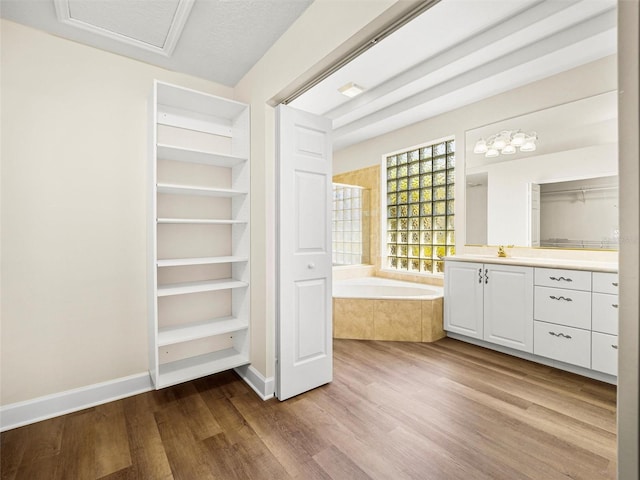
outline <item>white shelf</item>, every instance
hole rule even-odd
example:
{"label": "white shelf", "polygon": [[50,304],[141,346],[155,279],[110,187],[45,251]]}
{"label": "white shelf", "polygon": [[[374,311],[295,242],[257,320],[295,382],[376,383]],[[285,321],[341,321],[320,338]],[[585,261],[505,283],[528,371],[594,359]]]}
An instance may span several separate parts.
{"label": "white shelf", "polygon": [[239,353],[236,349],[232,348],[193,357],[182,360],[159,365],[159,374],[156,380],[156,387],[161,388],[173,385],[204,376],[216,373],[244,365],[249,363],[247,356]]}
{"label": "white shelf", "polygon": [[248,222],[243,220],[221,219],[200,219],[178,218],[158,218],[157,221],[158,224],[201,224],[222,225],[245,224]]}
{"label": "white shelf", "polygon": [[235,317],[223,317],[195,323],[184,325],[160,328],[158,334],[158,346],[165,346],[208,337],[244,330],[248,329],[248,323],[246,319],[242,320]]}
{"label": "white shelf", "polygon": [[172,160],[177,161],[210,165],[224,167],[233,167],[241,164],[249,160],[246,158],[223,154],[214,153],[163,144],[157,144],[157,155],[158,159]]}
{"label": "white shelf", "polygon": [[204,196],[221,197],[231,197],[245,195],[248,193],[246,192],[230,189],[212,188],[184,185],[161,183],[157,183],[157,192],[163,194],[190,195]]}
{"label": "white shelf", "polygon": [[[162,388],[248,364],[250,355],[250,199],[250,107],[246,104],[177,86],[154,81],[153,103],[150,107],[149,168],[147,196],[148,259],[147,263],[149,306],[149,370],[156,389]],[[218,264],[226,273],[210,274],[210,278],[225,276],[230,278],[207,280],[199,266],[217,269]],[[183,267],[180,277],[158,282],[166,273],[179,273],[165,267]],[[160,297],[177,300],[170,305]],[[220,294],[194,295],[200,292],[216,292]],[[164,252],[165,258],[157,258],[159,251]],[[205,173],[199,165],[221,168],[205,168]],[[203,175],[214,175],[208,182]]]}
{"label": "white shelf", "polygon": [[209,257],[189,258],[169,259],[157,260],[157,267],[187,266],[228,263],[234,263],[247,262],[249,257],[235,256],[220,256],[218,257]]}
{"label": "white shelf", "polygon": [[196,293],[229,289],[244,288],[248,286],[248,283],[232,279],[222,279],[220,280],[213,280],[192,282],[188,282],[158,286],[157,291],[157,296],[159,297],[184,294]]}

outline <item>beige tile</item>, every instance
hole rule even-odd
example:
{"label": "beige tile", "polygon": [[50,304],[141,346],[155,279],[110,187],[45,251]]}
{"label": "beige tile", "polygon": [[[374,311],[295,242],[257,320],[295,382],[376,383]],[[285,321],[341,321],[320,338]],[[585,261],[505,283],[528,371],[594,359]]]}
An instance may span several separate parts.
{"label": "beige tile", "polygon": [[333,302],[334,306],[333,315],[333,338],[360,339],[373,339],[373,300],[336,298]]}
{"label": "beige tile", "polygon": [[434,300],[426,300],[422,301],[422,342],[433,342],[445,337],[446,335],[443,328],[443,298],[439,298]]}
{"label": "beige tile", "polygon": [[421,307],[421,300],[375,300],[374,309],[374,335],[377,340],[411,341],[420,342],[422,338]]}

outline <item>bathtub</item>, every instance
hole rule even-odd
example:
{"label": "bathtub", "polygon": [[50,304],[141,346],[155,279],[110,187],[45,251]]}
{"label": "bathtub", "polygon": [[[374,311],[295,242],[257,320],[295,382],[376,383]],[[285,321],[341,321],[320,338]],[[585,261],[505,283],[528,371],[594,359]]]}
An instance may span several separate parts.
{"label": "bathtub", "polygon": [[333,298],[385,299],[429,300],[443,297],[443,287],[420,284],[377,277],[366,277],[333,282]]}
{"label": "bathtub", "polygon": [[351,339],[426,342],[432,342],[444,337],[443,322],[443,287],[373,277],[334,281],[333,286],[333,316],[334,338],[347,338]]}

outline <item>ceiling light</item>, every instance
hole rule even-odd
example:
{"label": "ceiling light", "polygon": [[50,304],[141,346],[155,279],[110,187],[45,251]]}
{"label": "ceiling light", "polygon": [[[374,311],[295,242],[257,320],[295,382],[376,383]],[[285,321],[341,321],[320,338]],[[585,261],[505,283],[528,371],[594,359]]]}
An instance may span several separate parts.
{"label": "ceiling light", "polygon": [[512,130],[514,131],[505,130],[491,136],[486,139],[482,138],[476,142],[473,152],[477,154],[483,154],[489,158],[497,157],[501,154],[509,155],[517,153],[518,149],[521,152],[531,152],[536,150],[536,142],[538,139],[536,132],[526,133],[520,130]]}
{"label": "ceiling light", "polygon": [[352,98],[364,92],[364,88],[351,82],[339,88],[338,91],[342,94],[348,97]]}

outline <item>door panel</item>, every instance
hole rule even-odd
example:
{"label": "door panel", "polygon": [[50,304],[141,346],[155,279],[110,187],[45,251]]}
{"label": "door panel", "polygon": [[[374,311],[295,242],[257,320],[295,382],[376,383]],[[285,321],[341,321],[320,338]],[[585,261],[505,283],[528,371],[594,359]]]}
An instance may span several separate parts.
{"label": "door panel", "polygon": [[529,267],[498,265],[485,265],[487,280],[484,291],[484,339],[491,342],[527,352],[533,352],[533,268]]}
{"label": "door panel", "polygon": [[278,301],[276,342],[277,346],[276,397],[283,400],[332,381],[332,286],[331,224],[330,219],[332,194],[331,189],[332,172],[331,125],[330,120],[280,105],[276,110],[278,133],[277,143],[278,169],[278,277],[277,281]]}
{"label": "door panel", "polygon": [[483,285],[484,281],[483,264],[463,262],[445,262],[445,291],[444,316],[445,330],[479,339],[483,339]]}

